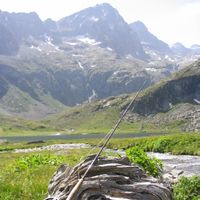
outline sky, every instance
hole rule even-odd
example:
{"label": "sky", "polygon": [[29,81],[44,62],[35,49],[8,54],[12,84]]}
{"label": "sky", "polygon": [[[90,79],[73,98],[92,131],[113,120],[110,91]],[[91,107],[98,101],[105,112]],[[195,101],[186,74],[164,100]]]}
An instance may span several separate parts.
{"label": "sky", "polygon": [[17,12],[30,12],[35,11],[39,16],[43,20],[50,18],[54,20],[58,20],[66,16],[70,15],[83,9],[89,7],[97,5],[95,4],[107,3],[111,4],[115,8],[116,8],[127,23],[131,23],[138,20],[142,21],[152,33],[162,40],[170,45],[176,42],[180,42],[187,47],[193,44],[200,44],[200,0],[0,0],[0,8],[2,11]]}

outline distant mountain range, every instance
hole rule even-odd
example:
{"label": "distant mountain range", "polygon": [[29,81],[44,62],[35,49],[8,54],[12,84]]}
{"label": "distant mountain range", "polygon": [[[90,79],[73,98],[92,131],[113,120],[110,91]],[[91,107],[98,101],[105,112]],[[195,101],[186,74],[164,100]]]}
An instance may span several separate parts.
{"label": "distant mountain range", "polygon": [[127,24],[115,8],[108,4],[101,4],[96,6],[85,9],[70,16],[65,17],[56,22],[50,19],[42,21],[36,13],[18,13],[0,12],[0,112],[6,114],[14,114],[25,117],[32,118],[41,118],[47,115],[58,112],[67,106],[71,106],[94,100],[125,93],[129,93],[137,91],[142,83],[146,80],[146,87],[152,84],[186,65],[198,59],[200,52],[199,44],[194,45],[190,48],[185,48],[182,44],[177,44],[171,47],[148,31],[147,27],[140,21],[131,24]]}

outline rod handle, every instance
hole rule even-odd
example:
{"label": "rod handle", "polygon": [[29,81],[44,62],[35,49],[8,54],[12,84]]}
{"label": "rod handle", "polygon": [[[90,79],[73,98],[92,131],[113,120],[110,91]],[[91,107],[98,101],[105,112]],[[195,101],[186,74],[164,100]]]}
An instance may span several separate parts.
{"label": "rod handle", "polygon": [[68,196],[66,200],[74,200],[74,198],[77,193],[77,192],[81,186],[83,182],[83,178],[79,179],[79,180],[73,188]]}

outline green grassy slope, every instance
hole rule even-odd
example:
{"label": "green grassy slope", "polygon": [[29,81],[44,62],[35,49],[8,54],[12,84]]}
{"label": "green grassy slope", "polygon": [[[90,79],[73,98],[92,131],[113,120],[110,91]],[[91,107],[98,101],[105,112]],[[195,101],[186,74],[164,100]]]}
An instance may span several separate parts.
{"label": "green grassy slope", "polygon": [[46,133],[51,132],[54,130],[46,124],[39,122],[28,120],[12,116],[0,115],[0,136],[4,136],[23,135],[37,135]]}

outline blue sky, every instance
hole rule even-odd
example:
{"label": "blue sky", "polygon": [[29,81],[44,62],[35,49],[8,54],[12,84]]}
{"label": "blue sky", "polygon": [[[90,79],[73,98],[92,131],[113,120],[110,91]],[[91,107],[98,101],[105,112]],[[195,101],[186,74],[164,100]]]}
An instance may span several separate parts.
{"label": "blue sky", "polygon": [[99,4],[104,2],[109,3],[118,10],[126,22],[130,23],[139,20],[145,23],[150,31],[162,40],[170,44],[172,44],[176,42],[180,42],[187,46],[195,43],[200,44],[200,0],[0,0],[0,6],[1,10],[5,11],[14,12],[29,12],[33,11],[37,12],[41,19],[44,20],[47,18],[51,18],[57,20],[61,18],[69,15],[82,9]]}

